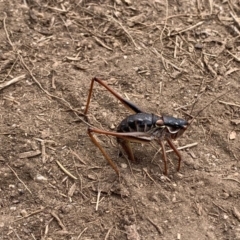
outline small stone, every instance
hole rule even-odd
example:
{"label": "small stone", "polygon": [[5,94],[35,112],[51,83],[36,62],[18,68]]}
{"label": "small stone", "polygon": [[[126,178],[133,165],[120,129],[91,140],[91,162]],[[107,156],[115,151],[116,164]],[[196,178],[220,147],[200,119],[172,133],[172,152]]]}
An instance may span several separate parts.
{"label": "small stone", "polygon": [[179,179],[183,179],[183,174],[179,173],[176,173],[176,174]]}
{"label": "small stone", "polygon": [[196,43],[195,46],[196,49],[202,49],[203,47],[204,46],[200,43]]}
{"label": "small stone", "polygon": [[12,211],[15,211],[16,210],[16,206],[14,206],[10,207],[11,212]]}
{"label": "small stone", "polygon": [[68,205],[62,206],[62,208],[61,209],[63,214],[67,214],[72,210],[73,206],[69,204]]}
{"label": "small stone", "polygon": [[230,217],[226,214],[223,214],[223,219],[225,220],[229,218]]}
{"label": "small stone", "polygon": [[121,163],[121,168],[126,169],[128,167],[126,163]]}
{"label": "small stone", "polygon": [[97,177],[96,176],[92,174],[88,174],[88,178],[92,180],[97,180]]}
{"label": "small stone", "polygon": [[22,209],[20,213],[22,217],[26,217],[28,215],[26,210],[24,208],[23,211]]}
{"label": "small stone", "polygon": [[47,181],[47,178],[38,173],[37,173],[35,177],[34,178],[35,181],[42,182]]}
{"label": "small stone", "polygon": [[112,123],[110,127],[111,130],[114,130],[115,129],[115,125]]}
{"label": "small stone", "polygon": [[229,194],[224,192],[225,193],[221,193],[223,194],[221,195],[223,199],[225,199],[229,198]]}

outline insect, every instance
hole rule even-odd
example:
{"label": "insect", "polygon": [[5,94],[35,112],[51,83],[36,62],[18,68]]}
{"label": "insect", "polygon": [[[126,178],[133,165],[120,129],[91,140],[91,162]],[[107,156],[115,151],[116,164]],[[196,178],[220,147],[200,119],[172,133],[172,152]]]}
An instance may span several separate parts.
{"label": "insect", "polygon": [[[165,141],[173,150],[178,158],[178,162],[177,171],[181,170],[180,169],[182,158],[180,153],[174,144],[172,140],[174,140],[181,136],[187,129],[191,123],[199,114],[201,112],[209,105],[213,102],[213,101],[202,109],[194,118],[189,121],[183,119],[165,115],[161,116],[146,112],[142,110],[137,106],[128,100],[123,98],[123,97],[109,86],[103,81],[95,77],[92,79],[86,106],[84,113],[85,115],[87,114],[93,90],[94,82],[97,82],[108,90],[112,94],[126,107],[130,110],[134,112],[134,114],[128,116],[120,122],[117,128],[116,132],[111,131],[107,131],[97,128],[90,126],[88,128],[88,134],[92,141],[99,149],[107,161],[119,176],[120,174],[119,170],[116,165],[112,160],[107,153],[103,148],[93,133],[107,135],[116,137],[118,142],[126,153],[129,159],[133,162],[135,162],[135,158],[131,146],[130,142],[145,143],[149,143],[152,141],[156,141],[160,145],[162,149],[162,153],[164,164],[164,174],[167,175],[167,159],[165,147]],[[218,96],[214,101],[219,98]]]}

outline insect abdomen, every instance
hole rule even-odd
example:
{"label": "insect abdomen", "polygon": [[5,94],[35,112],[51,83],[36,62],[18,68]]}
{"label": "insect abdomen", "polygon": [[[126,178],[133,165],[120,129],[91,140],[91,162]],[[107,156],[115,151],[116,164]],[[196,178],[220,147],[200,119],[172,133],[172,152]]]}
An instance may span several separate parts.
{"label": "insect abdomen", "polygon": [[161,118],[157,116],[152,114],[144,113],[136,113],[138,114],[131,115],[125,118],[119,125],[117,129],[117,132],[147,132],[154,127],[157,120]]}

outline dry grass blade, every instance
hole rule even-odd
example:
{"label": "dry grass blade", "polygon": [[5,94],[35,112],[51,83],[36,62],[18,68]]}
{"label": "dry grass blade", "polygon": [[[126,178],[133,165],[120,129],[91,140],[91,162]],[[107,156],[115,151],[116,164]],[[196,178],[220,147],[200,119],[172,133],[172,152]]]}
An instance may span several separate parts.
{"label": "dry grass blade", "polygon": [[7,81],[1,84],[0,85],[0,90],[2,90],[2,89],[11,85],[22,80],[26,77],[26,74],[22,74],[24,75],[21,75],[12,79],[12,80]]}
{"label": "dry grass blade", "polygon": [[65,173],[70,177],[74,179],[75,180],[77,180],[77,178],[73,175],[64,167],[63,166],[60,162],[56,160],[56,162],[58,165],[63,171]]}
{"label": "dry grass blade", "polygon": [[32,192],[31,191],[23,181],[19,178],[17,173],[7,164],[8,168],[12,171],[17,178],[24,186],[31,195],[32,195]]}
{"label": "dry grass blade", "polygon": [[180,34],[194,29],[200,26],[204,23],[204,21],[200,21],[202,22],[198,22],[197,24],[191,26],[178,31],[174,33],[171,33],[170,36],[174,36]]}

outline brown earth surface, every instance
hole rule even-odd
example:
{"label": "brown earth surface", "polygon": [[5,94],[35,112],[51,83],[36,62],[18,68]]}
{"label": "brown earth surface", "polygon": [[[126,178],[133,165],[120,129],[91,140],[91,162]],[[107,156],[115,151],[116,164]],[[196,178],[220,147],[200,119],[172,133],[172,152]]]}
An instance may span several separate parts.
{"label": "brown earth surface", "polygon": [[[238,0],[193,0],[137,1],[131,0],[73,1],[57,0],[53,1],[3,0],[0,4],[0,193],[0,239],[32,239],[45,240],[66,239],[70,240],[111,239],[161,239],[165,240],[180,239],[240,239],[240,76],[240,5]],[[180,172],[176,172],[177,158],[174,153],[168,153],[168,176],[163,175],[163,160],[157,144],[132,144],[138,163],[129,163],[121,153],[115,138],[97,135],[97,139],[120,169],[120,180],[87,135],[87,124],[112,132],[130,112],[106,90],[96,82],[86,122],[83,113],[85,108],[91,80],[95,76],[105,80],[108,85],[149,113],[164,114],[189,119],[206,106],[183,135],[175,141],[177,147],[185,147],[181,152],[183,159]],[[187,145],[197,143],[192,148]]]}

